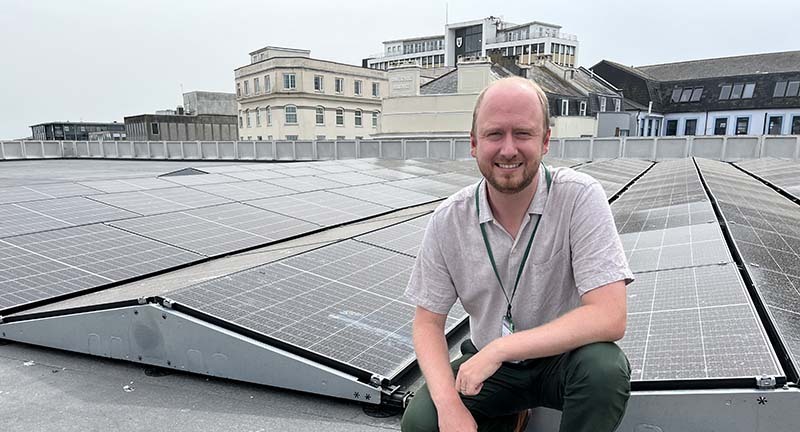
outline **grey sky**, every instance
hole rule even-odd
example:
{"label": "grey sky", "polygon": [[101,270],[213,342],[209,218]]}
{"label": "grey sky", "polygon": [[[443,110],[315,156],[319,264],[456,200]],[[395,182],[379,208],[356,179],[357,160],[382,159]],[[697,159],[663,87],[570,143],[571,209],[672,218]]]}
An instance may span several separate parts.
{"label": "grey sky", "polygon": [[[182,102],[181,89],[234,92],[233,69],[249,63],[248,52],[270,45],[310,49],[314,58],[357,64],[369,54],[380,52],[382,40],[442,34],[445,22],[445,0],[366,1],[228,1],[194,0],[190,2],[94,0],[0,0],[0,140],[29,137],[31,124],[54,121],[123,121],[123,117],[174,107]],[[800,5],[796,0],[753,1],[677,0],[654,2],[610,0],[566,0],[550,2],[448,0],[449,22],[465,21],[495,15],[516,23],[537,20],[562,25],[562,31],[579,36],[579,64],[588,67],[605,58],[633,66],[750,53],[800,50],[800,39],[796,35]]]}

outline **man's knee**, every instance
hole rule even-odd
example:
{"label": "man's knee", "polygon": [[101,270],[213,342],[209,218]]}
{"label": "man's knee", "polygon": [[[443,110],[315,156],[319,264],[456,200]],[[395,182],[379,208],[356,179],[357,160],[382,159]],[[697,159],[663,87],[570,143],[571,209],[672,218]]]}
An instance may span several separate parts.
{"label": "man's knee", "polygon": [[579,348],[572,352],[570,358],[570,365],[567,377],[567,386],[575,386],[586,392],[587,396],[596,395],[601,398],[616,394],[627,399],[630,391],[630,369],[628,361],[621,349],[615,343],[603,342],[590,344]]}
{"label": "man's knee", "polygon": [[401,422],[401,431],[406,432],[431,432],[438,431],[438,418],[436,409],[425,386],[418,391],[411,400],[403,415]]}

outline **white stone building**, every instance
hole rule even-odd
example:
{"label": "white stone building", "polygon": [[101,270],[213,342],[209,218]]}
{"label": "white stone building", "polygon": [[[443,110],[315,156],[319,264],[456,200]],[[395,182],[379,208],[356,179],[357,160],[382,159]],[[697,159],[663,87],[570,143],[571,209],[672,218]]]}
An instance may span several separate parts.
{"label": "white stone building", "polygon": [[381,98],[388,92],[386,72],[323,60],[311,58],[309,50],[273,47],[269,46],[250,53],[251,64],[235,69],[236,98],[238,102],[239,140],[294,140],[357,139],[364,138],[377,132],[380,121]]}

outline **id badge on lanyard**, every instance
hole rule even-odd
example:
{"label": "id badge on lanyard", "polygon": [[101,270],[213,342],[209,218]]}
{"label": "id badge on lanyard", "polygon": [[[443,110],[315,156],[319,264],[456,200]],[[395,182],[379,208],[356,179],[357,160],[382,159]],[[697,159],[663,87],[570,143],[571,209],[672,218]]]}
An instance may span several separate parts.
{"label": "id badge on lanyard", "polygon": [[506,315],[502,317],[501,324],[501,337],[504,337],[514,333],[514,324],[511,316]]}

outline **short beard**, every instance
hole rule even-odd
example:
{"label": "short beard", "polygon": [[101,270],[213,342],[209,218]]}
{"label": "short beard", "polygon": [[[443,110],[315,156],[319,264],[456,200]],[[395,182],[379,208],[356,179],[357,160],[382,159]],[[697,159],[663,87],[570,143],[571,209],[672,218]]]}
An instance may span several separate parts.
{"label": "short beard", "polygon": [[493,175],[489,175],[481,170],[481,172],[488,183],[497,191],[506,194],[516,194],[521,192],[527,188],[533,181],[536,177],[540,164],[537,163],[533,171],[530,175],[524,175],[522,180],[520,183],[513,185],[501,185]]}

